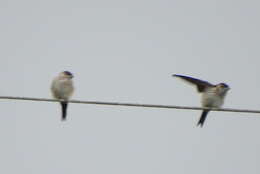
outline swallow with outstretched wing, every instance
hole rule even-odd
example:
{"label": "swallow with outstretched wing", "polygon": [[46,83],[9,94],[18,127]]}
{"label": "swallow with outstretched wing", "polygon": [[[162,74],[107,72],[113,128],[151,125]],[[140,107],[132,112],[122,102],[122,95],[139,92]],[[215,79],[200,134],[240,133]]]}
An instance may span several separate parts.
{"label": "swallow with outstretched wing", "polygon": [[[189,77],[187,76],[174,74],[173,77],[177,77],[180,78],[185,81],[197,86],[197,89],[199,93],[203,93],[202,94],[201,102],[203,107],[206,107],[219,108],[224,104],[224,100],[228,90],[230,89],[228,85],[224,83],[221,83],[214,85],[206,81],[205,81],[191,77]],[[210,110],[206,109],[208,110],[203,110],[202,114],[197,124],[197,126],[198,126],[202,127],[206,119],[207,115]]]}

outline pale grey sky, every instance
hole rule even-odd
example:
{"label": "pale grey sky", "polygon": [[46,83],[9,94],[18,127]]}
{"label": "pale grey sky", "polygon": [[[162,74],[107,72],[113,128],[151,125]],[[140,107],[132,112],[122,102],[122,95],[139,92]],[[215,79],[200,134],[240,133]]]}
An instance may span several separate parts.
{"label": "pale grey sky", "polygon": [[[232,88],[226,98],[225,107],[244,109],[260,109],[259,91],[260,81],[259,56],[260,2],[253,0],[127,0],[73,0],[47,0],[43,1],[27,0],[1,0],[0,5],[0,36],[1,78],[0,95],[36,97],[51,97],[49,88],[52,78],[61,71],[68,70],[74,73],[76,91],[73,99],[144,103],[195,106],[200,106],[200,97],[194,88],[170,76],[174,73],[183,74],[207,80],[213,83],[226,82]],[[0,151],[0,173],[11,174],[87,174],[170,174],[174,173],[183,174],[193,173],[206,174],[259,174],[260,146],[260,115],[241,113],[211,112],[203,128],[195,127],[201,111],[174,110],[70,104],[68,110],[68,121],[60,122],[60,105],[55,103],[1,100],[0,133],[1,140]]]}

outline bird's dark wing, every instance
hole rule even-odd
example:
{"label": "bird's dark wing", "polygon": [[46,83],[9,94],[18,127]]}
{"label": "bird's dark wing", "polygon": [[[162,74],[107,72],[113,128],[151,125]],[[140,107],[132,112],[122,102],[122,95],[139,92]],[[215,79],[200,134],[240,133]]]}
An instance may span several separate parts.
{"label": "bird's dark wing", "polygon": [[209,82],[194,78],[186,76],[174,74],[175,75],[171,75],[174,77],[178,77],[188,82],[197,86],[197,87],[198,92],[204,92],[205,90],[205,88],[209,87],[213,87],[214,85],[210,83]]}

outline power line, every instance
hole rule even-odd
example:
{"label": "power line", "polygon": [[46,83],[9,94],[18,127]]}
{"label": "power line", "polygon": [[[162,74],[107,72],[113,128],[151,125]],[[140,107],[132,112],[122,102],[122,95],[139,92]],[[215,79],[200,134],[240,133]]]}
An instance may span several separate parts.
{"label": "power line", "polygon": [[[150,104],[130,103],[116,102],[112,102],[94,101],[90,101],[72,100],[67,101],[70,103],[83,104],[102,105],[118,106],[135,107],[155,108],[169,109],[173,109],[192,110],[200,110],[209,109],[212,111],[234,112],[247,113],[260,113],[260,110],[239,109],[223,108],[216,108],[196,107],[180,106],[172,105],[168,105]],[[65,100],[50,99],[46,98],[40,98],[24,97],[20,97],[4,96],[0,96],[0,99],[13,100],[20,100],[31,101],[50,102],[60,102]]]}

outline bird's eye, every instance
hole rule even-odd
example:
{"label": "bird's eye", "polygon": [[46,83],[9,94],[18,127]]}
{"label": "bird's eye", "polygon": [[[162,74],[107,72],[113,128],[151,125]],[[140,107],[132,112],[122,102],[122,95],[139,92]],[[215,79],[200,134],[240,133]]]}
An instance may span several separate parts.
{"label": "bird's eye", "polygon": [[72,73],[68,71],[64,71],[64,74],[70,76],[72,76]]}
{"label": "bird's eye", "polygon": [[221,82],[220,87],[224,88],[228,88],[230,86],[226,85],[228,84],[222,83]]}

